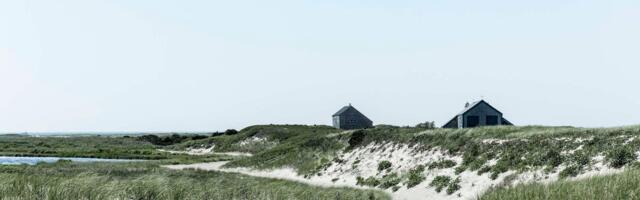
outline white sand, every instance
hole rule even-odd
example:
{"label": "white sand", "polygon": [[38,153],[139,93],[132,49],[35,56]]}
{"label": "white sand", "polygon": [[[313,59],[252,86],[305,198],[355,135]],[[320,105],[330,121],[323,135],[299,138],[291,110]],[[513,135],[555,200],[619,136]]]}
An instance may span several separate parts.
{"label": "white sand", "polygon": [[338,186],[361,188],[365,188],[363,187],[355,186],[355,182],[351,183],[337,182],[335,183],[331,181],[331,179],[316,177],[316,178],[307,179],[301,176],[298,176],[296,171],[290,168],[284,168],[272,170],[255,170],[247,168],[223,168],[222,166],[229,161],[219,161],[221,162],[201,163],[194,164],[174,165],[170,165],[162,166],[171,169],[178,170],[189,169],[210,170],[233,173],[238,173],[257,177],[272,178],[288,180],[300,182],[312,185],[327,187]]}

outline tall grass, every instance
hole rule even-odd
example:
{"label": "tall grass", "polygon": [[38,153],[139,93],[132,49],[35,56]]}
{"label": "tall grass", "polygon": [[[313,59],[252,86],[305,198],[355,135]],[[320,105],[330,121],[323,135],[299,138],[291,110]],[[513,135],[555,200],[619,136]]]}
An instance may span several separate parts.
{"label": "tall grass", "polygon": [[168,199],[218,199],[222,200],[233,199],[390,199],[386,194],[376,191],[359,190],[348,188],[322,188],[289,181],[252,177],[243,175],[208,171],[185,170],[175,171],[162,168],[153,162],[149,163],[110,164],[106,163],[84,164],[63,163],[49,164],[43,164],[35,166],[0,166],[0,199],[48,199],[52,200],[83,199],[139,199],[143,200]]}
{"label": "tall grass", "polygon": [[561,181],[553,183],[547,185],[538,183],[521,185],[509,188],[499,188],[491,190],[480,198],[480,200],[499,200],[508,199],[531,200],[547,200],[552,199],[573,200],[596,199],[640,199],[640,170],[636,169],[631,169],[620,174],[596,177],[578,181]]}
{"label": "tall grass", "polygon": [[321,167],[334,161],[333,159],[338,155],[339,151],[345,147],[349,135],[336,135],[330,136],[325,133],[300,133],[279,141],[278,145],[272,148],[260,152],[250,157],[241,158],[230,162],[226,167],[240,167],[245,166],[263,169],[283,167],[293,167],[301,174],[310,174],[318,171]]}

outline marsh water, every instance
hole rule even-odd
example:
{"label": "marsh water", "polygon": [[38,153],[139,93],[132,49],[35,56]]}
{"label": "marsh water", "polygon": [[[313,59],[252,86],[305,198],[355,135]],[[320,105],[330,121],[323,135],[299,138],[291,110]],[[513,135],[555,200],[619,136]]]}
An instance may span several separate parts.
{"label": "marsh water", "polygon": [[12,157],[0,156],[0,165],[19,165],[21,164],[34,165],[40,162],[51,163],[56,162],[60,160],[68,160],[72,162],[84,163],[97,162],[133,162],[139,160],[116,159],[108,159],[90,158],[68,157]]}

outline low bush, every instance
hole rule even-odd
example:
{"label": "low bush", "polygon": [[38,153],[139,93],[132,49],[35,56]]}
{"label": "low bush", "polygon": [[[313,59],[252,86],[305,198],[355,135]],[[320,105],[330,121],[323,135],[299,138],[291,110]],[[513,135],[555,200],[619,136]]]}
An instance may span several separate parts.
{"label": "low bush", "polygon": [[374,177],[369,177],[365,179],[366,178],[361,177],[357,176],[359,177],[356,177],[357,183],[355,184],[362,186],[376,187],[376,186],[380,185],[380,181]]}
{"label": "low bush", "polygon": [[387,189],[394,186],[398,185],[401,181],[401,179],[398,175],[397,173],[392,173],[383,176],[380,182],[381,182],[379,187],[383,189]]}
{"label": "low bush", "polygon": [[365,137],[365,131],[361,130],[359,130],[352,133],[348,141],[349,146],[347,148],[348,150],[352,149],[356,147],[362,143]]}
{"label": "low bush", "polygon": [[444,159],[428,164],[428,169],[442,169],[454,167],[457,163],[455,161],[446,159]]}
{"label": "low bush", "polygon": [[491,169],[491,167],[489,166],[484,166],[478,170],[477,173],[479,175],[481,175],[490,171]]}
{"label": "low bush", "polygon": [[426,168],[422,165],[419,165],[415,168],[410,170],[408,173],[407,182],[406,180],[405,185],[409,188],[415,187],[417,185],[421,183],[426,179],[423,173],[425,169]]}
{"label": "low bush", "polygon": [[636,156],[634,152],[634,151],[627,147],[621,146],[623,147],[617,147],[610,151],[606,154],[606,159],[611,167],[618,168],[622,167],[627,164],[635,160],[636,160]]}
{"label": "low bush", "polygon": [[378,163],[378,171],[386,170],[387,169],[392,167],[392,163],[390,161],[384,160]]}
{"label": "low bush", "polygon": [[238,134],[238,131],[234,129],[229,129],[225,131],[224,134],[225,135],[234,135]]}
{"label": "low bush", "polygon": [[574,177],[578,175],[583,167],[575,165],[570,165],[572,166],[569,166],[564,169],[559,173],[559,177],[562,179],[570,177]]}
{"label": "low bush", "polygon": [[436,176],[428,186],[435,187],[435,191],[439,193],[440,192],[441,192],[443,188],[448,187],[451,180],[452,179],[448,176],[437,176],[437,178]]}
{"label": "low bush", "polygon": [[462,187],[459,184],[461,181],[459,177],[452,181],[450,182],[447,187],[447,191],[446,191],[448,195],[450,195],[459,190]]}

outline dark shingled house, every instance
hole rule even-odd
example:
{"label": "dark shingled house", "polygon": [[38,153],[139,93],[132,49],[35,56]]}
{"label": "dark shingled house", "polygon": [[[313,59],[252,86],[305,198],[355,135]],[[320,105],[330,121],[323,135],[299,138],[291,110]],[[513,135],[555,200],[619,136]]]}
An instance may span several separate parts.
{"label": "dark shingled house", "polygon": [[332,116],[333,118],[333,125],[335,128],[348,130],[355,129],[359,129],[370,128],[373,126],[373,122],[355,108],[350,104],[344,107]]}
{"label": "dark shingled house", "polygon": [[467,103],[464,110],[458,114],[451,120],[444,125],[443,128],[469,128],[481,126],[511,125],[514,125],[504,118],[502,113],[489,104],[483,100],[481,100],[471,104]]}

